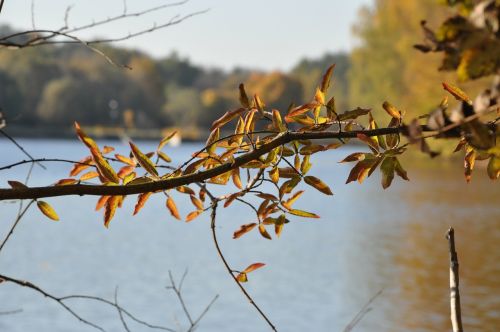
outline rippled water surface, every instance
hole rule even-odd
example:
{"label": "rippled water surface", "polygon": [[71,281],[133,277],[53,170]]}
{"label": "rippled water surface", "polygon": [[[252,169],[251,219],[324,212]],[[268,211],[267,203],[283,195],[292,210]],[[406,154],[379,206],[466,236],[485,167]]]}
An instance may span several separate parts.
{"label": "rippled water surface", "polygon": [[[349,149],[316,155],[312,172],[329,184],[336,195],[327,197],[310,188],[296,204],[300,208],[318,213],[322,218],[318,220],[291,218],[280,239],[265,240],[255,231],[236,241],[231,235],[241,224],[255,221],[248,206],[234,204],[218,213],[217,229],[222,249],[233,268],[240,269],[253,262],[265,262],[267,266],[249,275],[248,290],[280,331],[341,331],[376,292],[383,290],[354,331],[450,331],[448,292],[448,249],[444,234],[450,225],[455,227],[460,264],[463,319],[466,331],[496,331],[500,325],[500,194],[498,182],[489,182],[483,170],[477,169],[472,183],[467,185],[463,179],[461,163],[438,160],[403,161],[411,179],[410,184],[397,179],[391,188],[382,191],[376,173],[363,184],[344,185],[350,166],[337,164],[342,157],[353,151]],[[71,197],[47,199],[61,216],[61,222],[50,222],[34,208],[29,211],[0,255],[0,270],[2,274],[31,281],[55,295],[84,294],[98,296],[113,300],[115,287],[119,286],[119,302],[138,317],[152,323],[179,329],[187,326],[180,306],[173,293],[165,289],[169,270],[178,278],[189,269],[183,288],[185,300],[193,316],[197,316],[216,293],[220,296],[201,323],[198,331],[269,331],[268,327],[243,297],[226,272],[215,251],[210,232],[209,215],[204,215],[187,224],[172,219],[165,207],[164,197],[156,195],[137,216],[131,217],[136,198],[129,197],[107,230],[102,226],[102,215],[94,211],[96,197]],[[0,331],[17,332],[55,331],[93,331],[56,304],[34,292],[3,282],[0,286],[0,312],[22,309],[18,314],[0,315]],[[79,159],[87,153],[78,141],[21,140],[22,145],[36,157]],[[75,300],[68,302],[80,315],[110,331],[123,331],[117,311],[96,302]],[[70,164],[46,163],[47,171],[35,166],[30,185],[45,185],[67,176]],[[3,238],[14,220],[18,206],[10,202],[0,202],[0,233]],[[0,139],[0,167],[26,158],[11,143]],[[7,180],[25,178],[28,165],[0,172],[0,186],[7,187]],[[199,146],[191,144],[167,150],[176,161],[182,161]],[[173,194],[181,212],[184,216],[193,209],[187,197]],[[128,320],[131,331],[147,331],[144,327]],[[154,149],[153,143],[139,143],[142,150]],[[120,143],[109,141],[125,154],[128,149]]]}

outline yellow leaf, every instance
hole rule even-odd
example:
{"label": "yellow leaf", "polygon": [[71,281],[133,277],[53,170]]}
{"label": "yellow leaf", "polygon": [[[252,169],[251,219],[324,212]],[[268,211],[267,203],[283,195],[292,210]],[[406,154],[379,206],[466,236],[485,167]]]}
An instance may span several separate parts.
{"label": "yellow leaf", "polygon": [[384,109],[391,117],[399,120],[401,117],[401,112],[395,107],[391,104],[389,102],[385,101],[382,106],[383,106]]}
{"label": "yellow leaf", "polygon": [[68,179],[62,179],[58,180],[55,184],[55,186],[61,186],[74,184],[78,182],[76,179],[70,178],[66,178]]}
{"label": "yellow leaf", "polygon": [[149,173],[154,177],[158,177],[158,173],[153,163],[145,154],[141,152],[137,146],[131,142],[129,142],[131,149],[132,153],[142,167]]}
{"label": "yellow leaf", "polygon": [[85,169],[89,168],[91,164],[93,164],[91,156],[88,156],[83,159],[79,161],[80,162],[74,164],[71,170],[69,175],[71,176],[75,176]]}
{"label": "yellow leaf", "polygon": [[173,217],[179,220],[181,220],[177,207],[173,199],[169,196],[167,200],[166,205],[168,209]]}
{"label": "yellow leaf", "polygon": [[303,159],[300,168],[300,172],[301,170],[302,174],[306,174],[310,169],[312,165],[310,162],[310,155],[305,155]]}
{"label": "yellow leaf", "polygon": [[313,213],[301,210],[296,209],[292,209],[288,211],[291,214],[302,217],[311,218],[320,218],[319,216]]}
{"label": "yellow leaf", "polygon": [[246,282],[248,281],[247,274],[245,273],[239,273],[236,278],[238,282]]}
{"label": "yellow leaf", "polygon": [[322,105],[325,104],[325,93],[319,88],[316,89],[315,97],[315,101]]}
{"label": "yellow leaf", "polygon": [[55,211],[47,202],[43,201],[37,201],[37,206],[42,213],[50,219],[55,221],[59,221],[59,218],[56,212]]}
{"label": "yellow leaf", "polygon": [[294,194],[293,194],[291,198],[290,197],[287,201],[282,203],[282,204],[286,209],[290,210],[294,202],[302,195],[304,191],[303,190],[299,190],[301,191],[298,191]]}
{"label": "yellow leaf", "polygon": [[284,131],[286,131],[286,127],[284,125],[282,121],[281,115],[279,111],[275,109],[273,109],[272,112],[273,117],[272,118],[273,123],[273,127],[277,130],[281,132]]}
{"label": "yellow leaf", "polygon": [[172,161],[170,157],[168,155],[161,151],[157,151],[158,156],[163,160],[168,163]]}
{"label": "yellow leaf", "polygon": [[79,122],[76,122],[74,123],[75,129],[80,140],[90,149],[94,149],[98,151],[100,150],[94,140],[87,136],[78,123]]}
{"label": "yellow leaf", "polygon": [[112,167],[109,164],[102,156],[98,149],[90,149],[91,154],[94,162],[100,175],[105,179],[108,181],[115,183],[119,183],[119,179],[116,173]]}
{"label": "yellow leaf", "polygon": [[119,154],[115,154],[115,158],[124,163],[129,165],[130,166],[136,166],[136,162],[135,161],[131,159],[126,157]]}
{"label": "yellow leaf", "polygon": [[114,147],[108,146],[105,145],[102,151],[102,154],[107,154],[115,150]]}
{"label": "yellow leaf", "polygon": [[131,172],[131,173],[127,175],[124,177],[122,182],[123,184],[124,185],[128,184],[136,178],[136,174],[135,172]]}
{"label": "yellow leaf", "polygon": [[330,189],[324,182],[317,178],[313,176],[304,176],[304,181],[309,185],[313,187],[319,191],[327,195],[333,195],[332,191]]}
{"label": "yellow leaf", "polygon": [[218,141],[220,133],[220,129],[219,128],[215,128],[211,133],[206,142],[207,151],[209,154],[210,155],[214,155],[216,150],[217,145],[216,144],[215,142]]}
{"label": "yellow leaf", "polygon": [[491,157],[488,163],[487,170],[488,176],[491,178],[489,179],[495,180],[499,178],[500,172],[500,158],[496,156],[491,156]]}
{"label": "yellow leaf", "polygon": [[177,131],[174,131],[169,135],[163,138],[160,142],[157,148],[157,152],[158,151],[162,150],[165,145],[177,134]]}

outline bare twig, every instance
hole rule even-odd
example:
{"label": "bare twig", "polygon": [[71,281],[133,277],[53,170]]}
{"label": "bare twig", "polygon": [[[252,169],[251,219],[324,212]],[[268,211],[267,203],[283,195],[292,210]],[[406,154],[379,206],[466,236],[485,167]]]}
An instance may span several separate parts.
{"label": "bare twig", "polygon": [[276,328],[267,316],[255,302],[253,299],[242,285],[237,279],[233,273],[233,272],[221,250],[217,239],[216,230],[216,214],[218,203],[218,201],[213,199],[211,209],[212,207],[211,220],[211,228],[213,240],[215,246],[218,254],[224,265],[227,271],[238,286],[244,295],[250,303],[259,313],[266,322],[271,328],[274,332],[278,330]]}
{"label": "bare twig", "polygon": [[5,245],[14,231],[20,221],[24,215],[30,207],[35,201],[36,200],[31,200],[25,208],[19,213],[9,231],[5,238],[0,245],[0,252],[2,251]]}
{"label": "bare twig", "polygon": [[39,287],[28,281],[21,280],[13,278],[0,274],[0,280],[6,282],[10,282],[16,284],[20,286],[26,287],[31,289],[54,301],[64,308],[64,309],[78,320],[83,323],[94,328],[104,332],[106,331],[103,328],[85,319],[79,315],[59,298],[47,292]]}
{"label": "bare twig", "polygon": [[3,7],[4,1],[5,0],[0,0],[0,14],[1,12]]}
{"label": "bare twig", "polygon": [[182,307],[184,313],[190,324],[186,332],[191,332],[195,330],[201,320],[210,309],[213,304],[217,299],[218,295],[215,296],[209,303],[202,312],[197,318],[193,320],[191,315],[188,310],[182,295],[182,286],[185,279],[187,275],[187,269],[181,278],[177,287],[176,283],[170,270],[169,273],[170,285],[165,288],[173,291],[176,295]]}
{"label": "bare twig", "polygon": [[15,309],[17,310],[4,311],[0,311],[0,316],[3,315],[9,315],[21,313],[24,310],[20,309]]}
{"label": "bare twig", "polygon": [[371,309],[369,306],[374,302],[376,298],[382,294],[383,290],[384,289],[380,289],[377,293],[372,296],[369,300],[354,317],[344,330],[344,332],[349,332],[353,330],[354,328],[364,317]]}
{"label": "bare twig", "polygon": [[[13,143],[17,148],[23,152],[26,156],[32,160],[35,160],[17,141],[3,130],[1,129],[0,128],[0,133]],[[46,167],[41,164],[37,162],[37,163],[41,168],[46,169]]]}
{"label": "bare twig", "polygon": [[114,299],[119,316],[121,322],[126,332],[131,332],[126,323],[123,316],[122,309],[121,311],[118,302],[118,285],[115,289]]}
{"label": "bare twig", "polygon": [[451,226],[446,233],[446,238],[449,244],[450,262],[450,300],[451,320],[453,332],[463,332],[462,322],[461,315],[460,294],[459,289],[459,265],[457,253],[455,247],[454,230]]}

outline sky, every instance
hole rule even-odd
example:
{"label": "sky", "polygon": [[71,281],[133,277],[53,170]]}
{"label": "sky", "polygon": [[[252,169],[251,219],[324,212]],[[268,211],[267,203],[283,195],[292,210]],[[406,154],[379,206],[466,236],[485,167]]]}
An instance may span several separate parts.
{"label": "sky", "polygon": [[[190,18],[177,25],[122,42],[116,43],[117,46],[140,49],[156,57],[166,56],[175,51],[182,57],[188,58],[195,64],[226,69],[238,67],[267,70],[288,70],[304,57],[317,58],[327,52],[348,51],[356,45],[356,39],[352,36],[351,27],[357,20],[357,15],[361,6],[372,4],[373,0],[191,0],[184,4],[168,8],[143,16],[89,30],[79,35],[83,38],[102,37],[117,37],[167,22],[176,15],[182,16],[208,9],[208,12]],[[37,29],[59,29],[64,23],[64,17],[67,6],[73,5],[69,17],[69,27],[85,24],[121,14],[124,9],[123,0],[34,0],[32,9],[32,0],[5,0],[4,7],[0,16],[0,24],[9,24],[15,28],[30,29],[34,24]],[[127,0],[127,10],[130,13],[167,3],[177,2],[175,0]]]}

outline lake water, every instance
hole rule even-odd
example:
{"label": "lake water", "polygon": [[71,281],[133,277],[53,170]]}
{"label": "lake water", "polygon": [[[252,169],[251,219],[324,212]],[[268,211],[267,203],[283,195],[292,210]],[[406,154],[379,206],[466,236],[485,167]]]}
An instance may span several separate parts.
{"label": "lake water", "polygon": [[[383,289],[354,331],[449,331],[449,263],[447,242],[443,237],[449,225],[455,227],[461,277],[462,311],[465,331],[497,331],[500,326],[500,193],[498,183],[490,181],[483,170],[476,170],[471,185],[464,182],[460,161],[431,160],[403,161],[412,182],[395,179],[393,186],[383,191],[377,173],[362,184],[344,185],[350,166],[336,163],[355,148],[314,155],[311,174],[319,176],[332,187],[335,196],[325,196],[310,188],[295,206],[318,213],[323,218],[316,220],[292,218],[279,239],[265,240],[255,230],[238,240],[232,240],[232,233],[242,224],[254,221],[253,213],[247,206],[235,204],[218,212],[217,230],[223,250],[233,268],[242,269],[252,262],[265,262],[267,266],[250,274],[246,287],[280,331],[341,331],[373,295]],[[107,229],[102,226],[102,214],[93,211],[97,197],[72,197],[47,199],[62,217],[60,222],[48,221],[35,207],[29,211],[0,255],[0,270],[2,274],[31,281],[55,295],[84,294],[113,299],[115,287],[119,286],[119,303],[143,320],[181,330],[188,325],[173,292],[166,290],[169,269],[178,278],[189,269],[183,288],[185,300],[192,315],[197,316],[216,293],[220,296],[201,323],[198,331],[269,331],[267,325],[249,304],[229,277],[218,257],[211,239],[209,215],[205,214],[188,224],[173,219],[165,208],[164,199],[157,194],[137,216],[131,217],[136,197],[128,198]],[[20,313],[0,316],[0,331],[15,332],[60,331],[92,331],[52,301],[30,290],[3,282],[0,286],[0,312],[22,309]],[[79,141],[20,140],[21,144],[36,157],[79,159],[87,154]],[[109,331],[123,331],[116,310],[94,302],[75,300],[70,303],[79,314]],[[36,166],[30,185],[45,185],[67,176],[70,164],[47,163],[47,171]],[[0,234],[3,239],[17,212],[17,203],[0,202]],[[0,167],[26,158],[8,141],[0,140]],[[7,187],[7,180],[24,178],[29,168],[24,166],[0,173],[0,186]],[[175,161],[182,161],[200,146],[193,144],[167,149]],[[176,201],[183,216],[193,209],[186,196],[175,195]],[[132,331],[148,331],[143,326],[127,321]],[[126,154],[127,148],[120,143],[107,141]],[[144,142],[138,145],[146,151],[155,146]]]}

